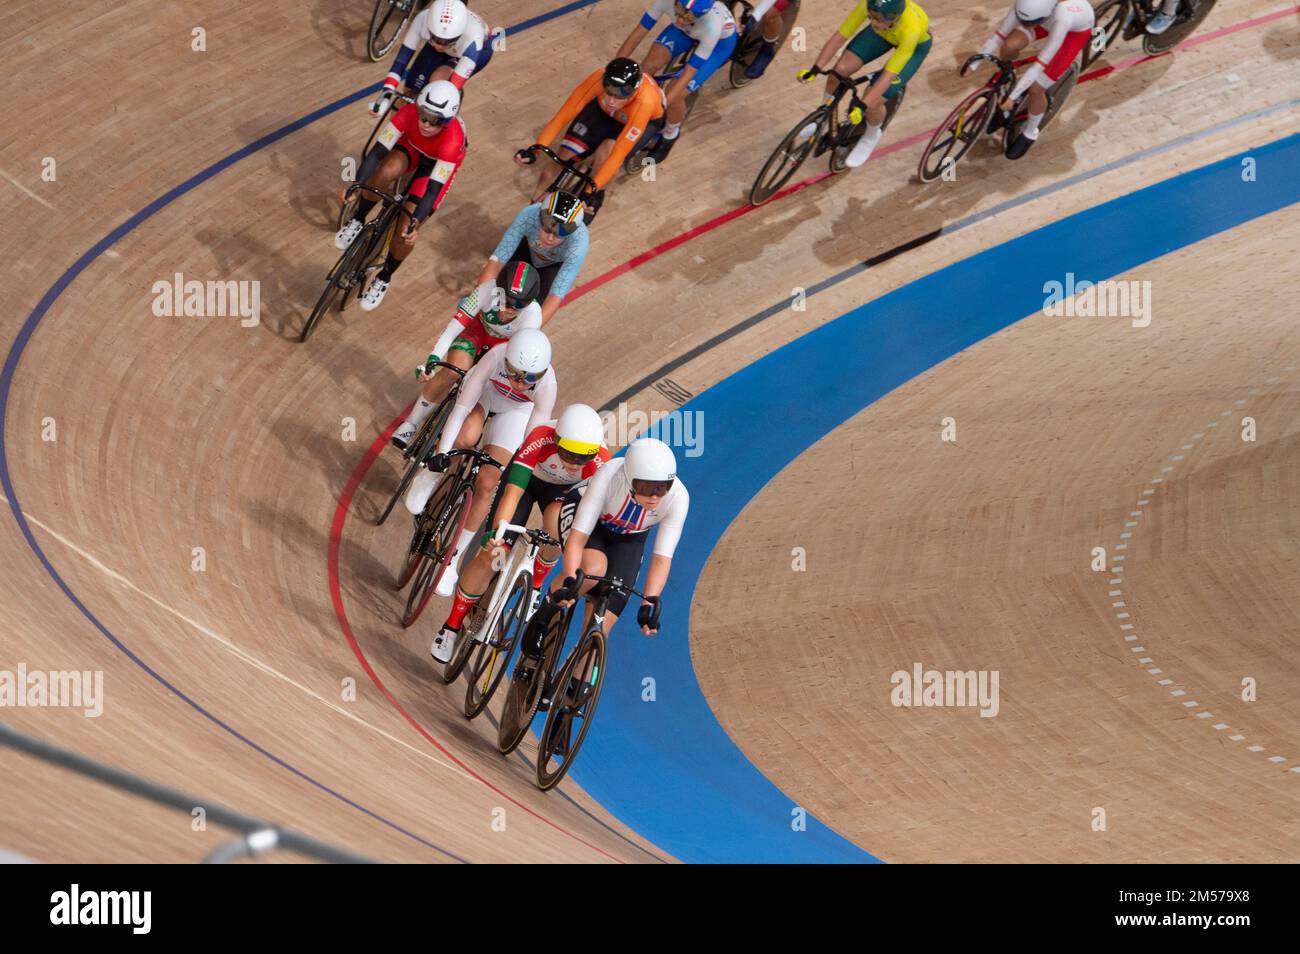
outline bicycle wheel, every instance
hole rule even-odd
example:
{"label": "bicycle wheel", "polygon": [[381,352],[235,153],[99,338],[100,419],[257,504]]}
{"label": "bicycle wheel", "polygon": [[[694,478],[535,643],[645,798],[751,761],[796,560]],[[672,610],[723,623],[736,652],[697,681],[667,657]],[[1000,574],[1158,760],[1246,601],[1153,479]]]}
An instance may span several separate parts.
{"label": "bicycle wheel", "polygon": [[498,747],[502,754],[507,755],[514,751],[522,741],[530,726],[541,700],[542,692],[550,678],[562,647],[571,612],[555,609],[546,623],[546,630],[542,640],[542,656],[540,660],[520,658],[510,681],[498,729]]}
{"label": "bicycle wheel", "polygon": [[996,107],[994,90],[984,87],[966,96],[948,116],[932,136],[923,153],[918,169],[918,177],[923,182],[930,182],[940,177],[946,169],[954,167],[983,134]]}
{"label": "bicycle wheel", "polygon": [[408,628],[419,618],[431,597],[442,567],[459,530],[470,489],[457,475],[446,475],[435,493],[444,492],[432,511],[437,515],[421,549],[426,559],[420,562],[410,589],[402,619],[403,628]]}
{"label": "bicycle wheel", "polygon": [[[476,638],[484,623],[485,607],[481,598],[478,604],[467,614],[462,623],[457,643],[451,661],[444,665],[442,676],[443,682],[449,685],[455,682],[464,670],[471,656],[472,649],[478,644]],[[484,594],[492,594],[495,590],[499,576],[497,572],[491,579]]]}
{"label": "bicycle wheel", "polygon": [[408,462],[396,488],[376,522],[376,525],[382,525],[391,513],[399,499],[403,497],[429,452],[434,448],[454,404],[456,389],[452,393],[445,397],[436,410],[422,424],[403,456],[404,460]]}
{"label": "bicycle wheel", "polygon": [[628,175],[638,175],[643,168],[645,156],[658,144],[664,120],[654,120],[625,159],[623,165],[623,172]]}
{"label": "bicycle wheel", "polygon": [[1193,33],[1214,7],[1216,0],[1183,0],[1179,7],[1179,19],[1162,34],[1155,36],[1144,34],[1143,43],[1144,52],[1150,55],[1159,55],[1172,49]]}
{"label": "bicycle wheel", "polygon": [[[827,107],[822,106],[804,117],[791,129],[768,158],[751,188],[749,199],[751,205],[758,206],[764,204],[783,188],[812,152],[820,137],[824,135],[830,117]],[[806,135],[805,128],[813,124],[814,130],[811,135]]]}
{"label": "bicycle wheel", "polygon": [[[1079,63],[1075,63],[1047,90],[1048,100],[1048,107],[1039,126],[1040,130],[1045,129],[1051,121],[1064,105],[1077,82],[1079,71]],[[1003,147],[1005,153],[1017,138],[1027,119],[1027,109],[1023,106],[1027,96],[1018,101],[1010,119],[1004,128]]]}
{"label": "bicycle wheel", "polygon": [[536,768],[537,785],[547,792],[560,782],[576,759],[594,718],[605,673],[606,645],[604,633],[593,627],[570,656],[556,683],[555,694],[540,738]]}
{"label": "bicycle wheel", "polygon": [[414,12],[417,0],[375,0],[375,5],[370,22],[367,37],[367,53],[370,60],[375,63],[388,54],[401,36],[404,28]]}
{"label": "bicycle wheel", "polygon": [[299,338],[300,343],[305,343],[312,333],[321,318],[341,291],[344,298],[351,287],[355,271],[366,250],[365,245],[368,240],[364,229],[341,255],[327,275],[326,285],[304,325]]}
{"label": "bicycle wheel", "polygon": [[484,638],[475,644],[475,652],[469,669],[464,707],[466,718],[473,719],[485,709],[500,684],[522,631],[532,592],[532,575],[525,570],[518,575],[495,621],[490,621],[491,631],[479,634]]}
{"label": "bicycle wheel", "polygon": [[[752,62],[761,42],[761,31],[756,24],[743,43],[737,50],[730,64],[729,81],[732,88],[740,88],[754,81],[745,75],[745,71]],[[784,45],[792,30],[797,18],[799,3],[795,2],[790,4],[784,12],[781,31],[773,44],[778,52]],[[741,22],[740,3],[734,3],[732,12],[737,24]]]}
{"label": "bicycle wheel", "polygon": [[1095,9],[1095,23],[1090,40],[1083,50],[1081,60],[1082,68],[1085,72],[1098,60],[1102,58],[1117,39],[1132,16],[1131,0],[1104,0]]}

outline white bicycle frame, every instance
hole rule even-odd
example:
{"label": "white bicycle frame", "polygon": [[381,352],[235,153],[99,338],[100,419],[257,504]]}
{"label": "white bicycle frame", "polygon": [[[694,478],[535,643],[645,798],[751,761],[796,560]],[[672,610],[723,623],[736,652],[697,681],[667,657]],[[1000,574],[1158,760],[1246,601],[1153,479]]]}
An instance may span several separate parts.
{"label": "white bicycle frame", "polygon": [[501,569],[481,624],[473,635],[474,642],[485,643],[489,633],[494,632],[513,584],[525,568],[531,577],[534,571],[536,558],[541,546],[528,536],[529,527],[514,525],[503,519],[499,524],[493,539],[500,542],[507,532],[515,532],[517,536],[505,564]]}

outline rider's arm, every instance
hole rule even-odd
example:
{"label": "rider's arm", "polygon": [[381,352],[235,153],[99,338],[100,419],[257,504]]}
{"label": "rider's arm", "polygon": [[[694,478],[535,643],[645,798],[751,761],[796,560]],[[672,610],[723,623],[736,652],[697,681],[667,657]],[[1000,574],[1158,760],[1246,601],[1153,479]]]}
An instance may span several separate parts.
{"label": "rider's arm", "polygon": [[[484,35],[471,41],[462,52],[460,57],[449,78],[457,89],[462,89],[478,67],[478,58],[482,52],[491,41],[490,28],[484,23],[483,27]],[[471,19],[471,29],[475,22]]]}
{"label": "rider's arm", "polygon": [[592,476],[576,510],[564,547],[563,570],[558,580],[574,575],[581,565],[582,553],[591,533],[594,529],[604,507],[616,467],[603,466]]}
{"label": "rider's arm", "polygon": [[[390,121],[377,139],[363,161],[356,175],[356,182],[366,183],[374,174],[383,160],[391,150],[384,140],[384,134],[391,125]],[[396,142],[396,136],[392,141]]]}
{"label": "rider's arm", "polygon": [[428,14],[428,10],[424,10],[415,17],[405,35],[388,74],[383,81],[383,85],[394,90],[401,83],[414,52],[421,43],[421,37]]}
{"label": "rider's arm", "polygon": [[462,313],[459,309],[447,325],[431,351],[431,356],[435,356],[440,360],[445,360],[451,345],[461,334],[466,326],[461,317]]}
{"label": "rider's arm", "polygon": [[[554,431],[549,424],[543,424],[529,431],[522,444],[509,465],[506,474],[506,483],[524,490],[532,479],[534,469],[543,453],[549,452]],[[513,513],[513,509],[501,512],[507,516]]]}
{"label": "rider's arm", "polygon": [[603,190],[618,172],[627,156],[635,146],[649,124],[663,113],[662,101],[658,87],[647,87],[651,81],[648,76],[638,91],[632,107],[628,114],[629,118],[608,157],[592,175],[598,190]]}
{"label": "rider's arm", "polygon": [[501,264],[509,260],[521,242],[526,238],[530,221],[538,221],[540,205],[535,203],[524,206],[511,223],[491,255],[489,261],[497,263],[497,267],[490,277],[480,277],[480,281],[494,280],[499,272]]}
{"label": "rider's arm", "polygon": [[761,21],[766,14],[775,4],[777,0],[759,0],[753,5],[752,16],[755,21]]}
{"label": "rider's arm", "polygon": [[553,368],[548,368],[543,378],[538,384],[533,395],[533,401],[534,407],[528,422],[526,433],[530,433],[536,427],[543,423],[552,419],[555,401],[558,389],[557,378]]}
{"label": "rider's arm", "polygon": [[1020,77],[1016,85],[1010,94],[1010,98],[1015,99],[1023,95],[1041,76],[1046,64],[1050,63],[1063,44],[1069,32],[1069,24],[1065,17],[1054,17],[1047,40],[1035,58],[1034,62]]}
{"label": "rider's arm", "polygon": [[595,71],[576,87],[557,113],[538,135],[537,144],[548,145],[566,129],[571,121],[576,117],[586,103],[600,94],[603,82],[603,69]]}
{"label": "rider's arm", "polygon": [[[415,217],[421,221],[437,210],[449,190],[454,177],[465,157],[464,138],[458,119],[453,119],[439,139],[438,156],[436,160],[423,157],[415,177],[426,174],[430,180],[416,210]],[[426,163],[430,170],[425,174]]]}
{"label": "rider's arm", "polygon": [[[497,505],[490,518],[489,528],[494,535],[497,528],[502,521],[509,521],[516,509],[523,494],[526,483],[522,486],[512,481],[506,484],[501,492]],[[511,464],[512,474],[515,466]]]}
{"label": "rider's arm", "polygon": [[657,553],[652,555],[646,577],[644,588],[645,596],[657,596],[661,595],[668,579],[672,559]]}
{"label": "rider's arm", "polygon": [[455,440],[471,411],[480,401],[486,382],[496,365],[489,355],[477,362],[465,376],[455,404],[449,414],[441,435],[437,450],[441,455],[451,450]]}
{"label": "rider's arm", "polygon": [[679,481],[672,491],[674,498],[670,512],[659,523],[653,550],[655,555],[671,559],[679,541],[689,508],[689,494],[684,486]]}
{"label": "rider's arm", "polygon": [[630,57],[646,34],[653,29],[662,15],[666,12],[670,12],[673,0],[656,0],[649,9],[645,10],[641,18],[615,54],[615,58],[624,57]]}
{"label": "rider's arm", "polygon": [[980,50],[981,55],[993,56],[998,53],[1002,45],[1014,30],[1019,22],[1016,16],[1014,6],[1008,12],[999,26],[994,36],[989,39]]}

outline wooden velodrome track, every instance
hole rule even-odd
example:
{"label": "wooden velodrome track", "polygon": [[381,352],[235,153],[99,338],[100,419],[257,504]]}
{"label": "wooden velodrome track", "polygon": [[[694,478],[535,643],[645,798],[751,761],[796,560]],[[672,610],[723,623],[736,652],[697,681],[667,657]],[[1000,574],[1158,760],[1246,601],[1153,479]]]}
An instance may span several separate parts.
{"label": "wooden velodrome track", "polygon": [[[368,4],[328,0],[272,5],[223,2],[47,5],[24,0],[6,5],[1,52],[13,77],[0,156],[4,210],[5,468],[18,513],[0,529],[0,668],[104,670],[107,704],[97,720],[59,708],[3,712],[14,726],[128,770],[386,861],[658,861],[673,859],[569,781],[549,797],[534,790],[524,761],[499,758],[487,726],[458,715],[459,694],[433,681],[426,646],[443,606],[403,633],[390,580],[407,527],[367,523],[393,472],[386,455],[359,486],[337,544],[340,592],[367,674],[339,627],[327,572],[338,501],[371,442],[410,398],[409,373],[521,203],[527,180],[509,162],[583,74],[612,55],[641,6],[604,0],[521,31],[468,88],[469,162],[379,311],[329,316],[305,347],[295,334],[333,257],[331,191],[370,124],[360,101],[326,113],[231,162],[96,249],[136,212],[225,157],[379,80],[385,68],[362,60]],[[721,537],[695,594],[689,638],[698,681],[721,724],[760,772],[844,837],[884,860],[1295,860],[1300,784],[1297,522],[1300,339],[1294,334],[1300,218],[1294,205],[1153,261],[1132,274],[1160,289],[1162,316],[1140,334],[1121,321],[1026,319],[966,350],[855,415],[772,480]],[[1298,132],[1296,10],[1275,0],[1221,2],[1185,50],[1147,62],[1134,44],[1115,51],[1023,162],[972,154],[954,182],[922,187],[911,177],[925,137],[969,85],[954,69],[983,40],[1004,4],[930,0],[937,45],[869,166],[726,221],[775,141],[816,99],[789,78],[812,55],[783,50],[766,79],[738,92],[711,85],[657,182],[622,182],[597,221],[582,281],[609,278],[568,304],[551,329],[562,400],[601,405],[639,383],[631,407],[663,410],[867,301],[977,252],[1143,186]],[[0,750],[0,847],[45,861],[194,861],[223,837],[178,815]],[[917,661],[938,669],[1001,669],[1005,690],[1000,717],[890,706],[888,675]],[[261,281],[263,322],[154,316],[152,283],[184,276]],[[734,335],[721,334],[752,314],[909,239],[972,216],[974,223],[886,261]],[[1089,571],[1091,548],[1129,541],[1126,579]],[[848,5],[816,3],[800,16],[815,50]],[[527,21],[554,8],[542,0],[503,5],[477,2],[492,23]],[[1132,661],[1115,615],[1120,603],[1144,631],[1146,664]],[[630,269],[610,270],[707,222],[710,227]],[[1134,530],[1126,513],[1160,479]],[[943,417],[959,422],[955,445],[936,438]],[[790,547],[808,550],[807,572],[790,572]],[[1258,422],[1257,442],[1239,439],[1244,415]],[[1258,701],[1241,701],[1244,677],[1258,680]],[[206,29],[207,52],[191,51],[192,28]],[[660,390],[655,370],[684,355]],[[41,180],[42,158],[57,160],[56,181]],[[1092,830],[1095,808],[1106,808],[1108,831]]]}

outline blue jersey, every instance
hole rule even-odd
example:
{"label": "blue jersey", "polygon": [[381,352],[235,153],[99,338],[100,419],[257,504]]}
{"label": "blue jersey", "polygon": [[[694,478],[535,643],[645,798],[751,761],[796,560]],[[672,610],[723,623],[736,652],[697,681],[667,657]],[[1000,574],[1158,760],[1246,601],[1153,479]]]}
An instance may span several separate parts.
{"label": "blue jersey", "polygon": [[589,235],[586,225],[579,220],[575,231],[562,239],[558,246],[546,247],[540,242],[540,204],[530,204],[521,210],[506,231],[491,257],[503,263],[510,260],[522,240],[526,241],[534,267],[542,268],[562,263],[548,294],[564,297],[572,288],[588,251]]}

